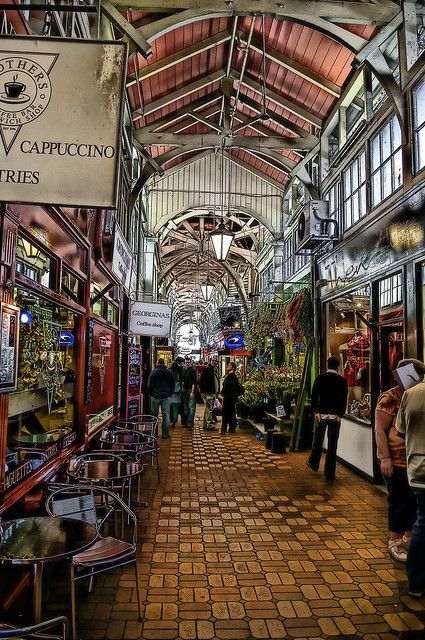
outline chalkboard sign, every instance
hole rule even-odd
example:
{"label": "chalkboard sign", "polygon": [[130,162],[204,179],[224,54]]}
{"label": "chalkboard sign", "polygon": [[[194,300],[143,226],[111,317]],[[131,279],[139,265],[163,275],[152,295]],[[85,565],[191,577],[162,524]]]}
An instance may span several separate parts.
{"label": "chalkboard sign", "polygon": [[127,405],[127,419],[131,419],[133,417],[137,415],[140,415],[141,411],[140,410],[141,399],[140,397],[138,398],[133,398],[128,400]]}
{"label": "chalkboard sign", "polygon": [[142,374],[142,350],[139,348],[129,348],[128,359],[128,386],[127,397],[131,398],[139,396],[141,392]]}
{"label": "chalkboard sign", "polygon": [[8,392],[16,390],[17,384],[18,352],[18,320],[19,308],[13,306],[5,303],[1,303],[0,308],[0,392]]}
{"label": "chalkboard sign", "polygon": [[85,369],[86,373],[85,378],[84,403],[86,405],[90,403],[92,399],[92,391],[93,369],[93,356],[94,334],[94,322],[93,318],[88,318],[87,322],[86,345],[86,365]]}
{"label": "chalkboard sign", "polygon": [[128,419],[141,413],[142,399],[141,395],[143,368],[142,367],[142,349],[138,347],[129,347],[128,350],[127,389],[126,412],[126,418]]}

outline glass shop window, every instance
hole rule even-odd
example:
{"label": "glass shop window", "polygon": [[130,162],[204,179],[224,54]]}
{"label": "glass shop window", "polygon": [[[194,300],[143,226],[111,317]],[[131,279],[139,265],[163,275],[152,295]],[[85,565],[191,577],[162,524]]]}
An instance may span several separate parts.
{"label": "glass shop window", "polygon": [[379,345],[380,387],[382,391],[394,386],[395,382],[392,374],[393,370],[397,368],[398,363],[404,356],[404,329],[403,282],[402,273],[397,273],[379,281],[379,331],[378,335]]}
{"label": "glass shop window", "polygon": [[395,115],[379,132],[370,142],[372,207],[376,206],[400,187],[403,179],[402,166],[401,129]]}
{"label": "glass shop window", "polygon": [[77,362],[76,338],[77,332],[77,316],[68,310],[48,302],[25,291],[17,289],[15,293],[15,304],[21,308],[21,315],[18,360],[18,377],[17,392],[10,393],[6,461],[6,488],[9,488],[46,462],[57,453],[58,449],[71,443],[74,429],[75,389]]}
{"label": "glass shop window", "polygon": [[343,188],[344,192],[343,211],[343,223],[344,231],[348,229],[366,215],[367,211],[366,200],[366,179],[365,156],[365,152],[361,152],[343,173]]}
{"label": "glass shop window", "polygon": [[328,304],[328,356],[336,356],[341,362],[340,373],[344,376],[348,384],[347,415],[368,423],[371,417],[370,370],[370,335],[366,324],[362,321],[362,317],[366,319],[370,318],[370,290],[368,286],[336,299]]}
{"label": "glass shop window", "polygon": [[45,254],[34,244],[29,240],[18,234],[17,239],[16,262],[16,272],[48,288],[54,288],[53,267],[52,260]]}
{"label": "glass shop window", "polygon": [[67,269],[63,267],[62,271],[61,284],[60,292],[63,297],[73,301],[74,302],[83,305],[84,303],[84,282],[79,278],[73,274]]}
{"label": "glass shop window", "polygon": [[425,167],[425,79],[413,89],[413,116],[414,138],[415,169],[416,173]]}

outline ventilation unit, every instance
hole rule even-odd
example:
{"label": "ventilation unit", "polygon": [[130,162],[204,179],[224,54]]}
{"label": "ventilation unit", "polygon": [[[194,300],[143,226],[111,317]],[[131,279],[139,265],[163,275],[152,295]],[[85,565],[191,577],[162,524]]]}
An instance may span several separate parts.
{"label": "ventilation unit", "polygon": [[338,224],[336,220],[328,217],[329,203],[326,201],[310,200],[304,207],[299,216],[296,237],[296,251],[309,250],[315,250],[321,242],[338,239]]}

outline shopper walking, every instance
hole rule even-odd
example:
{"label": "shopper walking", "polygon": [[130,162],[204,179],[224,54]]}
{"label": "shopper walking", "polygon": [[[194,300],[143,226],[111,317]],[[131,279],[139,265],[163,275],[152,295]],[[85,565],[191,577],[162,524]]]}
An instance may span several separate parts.
{"label": "shopper walking", "polygon": [[183,385],[182,396],[183,407],[182,420],[182,426],[186,427],[193,428],[196,406],[195,394],[196,384],[196,370],[193,365],[191,358],[187,357],[185,360],[185,365],[183,369],[182,380],[183,380],[182,387]]}
{"label": "shopper walking", "polygon": [[413,526],[411,539],[407,557],[407,570],[409,585],[409,594],[414,597],[423,597],[425,593],[425,452],[425,430],[424,426],[425,406],[425,382],[422,382],[407,390],[403,395],[396,421],[396,428],[399,435],[405,437],[406,445],[408,481],[416,497],[417,505],[417,511],[416,520]]}
{"label": "shopper walking", "polygon": [[[380,468],[388,493],[388,509],[389,553],[396,561],[407,562],[407,550],[410,544],[411,530],[416,518],[416,498],[408,483],[405,441],[397,435],[395,423],[403,392],[403,388],[398,385],[380,394],[375,413],[375,435],[377,447],[377,456],[380,461]],[[425,371],[425,366],[417,359],[404,359],[397,364],[398,368],[409,364],[413,365],[418,375],[422,378]]]}
{"label": "shopper walking", "polygon": [[347,382],[344,377],[338,374],[340,362],[338,358],[331,356],[327,362],[327,371],[317,376],[313,385],[311,406],[314,413],[315,421],[312,449],[307,465],[316,472],[319,468],[322,452],[323,442],[326,431],[328,440],[327,451],[324,471],[326,479],[330,481],[335,481],[336,457],[341,418],[346,410],[348,390]]}
{"label": "shopper walking", "polygon": [[148,391],[151,397],[151,411],[154,416],[158,416],[160,406],[161,407],[162,417],[162,438],[170,438],[169,431],[170,399],[174,391],[175,385],[175,381],[174,376],[170,369],[166,369],[164,359],[158,358],[157,367],[150,373],[148,380]]}
{"label": "shopper walking", "polygon": [[181,357],[177,357],[171,367],[171,371],[173,374],[175,382],[174,390],[170,400],[170,418],[171,426],[175,427],[178,419],[178,415],[182,413],[182,392],[183,366],[184,359]]}
{"label": "shopper walking", "polygon": [[237,427],[236,408],[238,397],[244,393],[244,388],[238,379],[236,373],[236,364],[232,362],[226,366],[227,374],[224,379],[221,392],[223,400],[222,415],[222,422],[221,433],[226,433],[228,428],[228,433],[234,433]]}
{"label": "shopper walking", "polygon": [[211,360],[202,372],[200,377],[199,388],[201,394],[204,400],[205,404],[203,422],[203,430],[215,430],[212,413],[215,396],[217,389],[217,376]]}

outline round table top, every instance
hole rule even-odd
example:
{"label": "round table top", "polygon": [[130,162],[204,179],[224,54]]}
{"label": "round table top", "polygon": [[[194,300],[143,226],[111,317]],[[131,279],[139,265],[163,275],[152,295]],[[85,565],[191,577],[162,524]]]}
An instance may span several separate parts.
{"label": "round table top", "polygon": [[73,468],[68,470],[68,475],[73,479],[80,482],[85,480],[92,481],[97,481],[111,482],[126,479],[140,474],[143,470],[143,465],[137,462],[114,460],[101,460],[85,461],[79,464],[77,459]]}
{"label": "round table top", "polygon": [[67,558],[90,547],[97,539],[97,529],[91,524],[75,519],[56,517],[29,517],[3,522],[0,526],[0,563],[7,564],[34,564],[40,562],[52,562]]}

